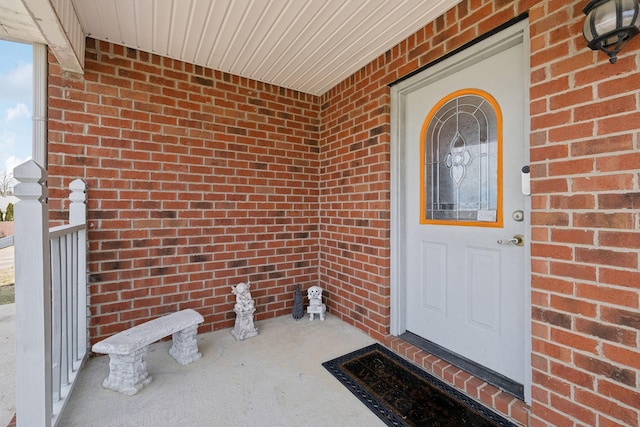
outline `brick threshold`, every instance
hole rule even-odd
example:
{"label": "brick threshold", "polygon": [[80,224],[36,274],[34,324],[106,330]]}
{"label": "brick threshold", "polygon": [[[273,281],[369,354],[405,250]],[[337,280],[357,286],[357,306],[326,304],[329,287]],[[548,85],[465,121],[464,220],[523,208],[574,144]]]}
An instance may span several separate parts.
{"label": "brick threshold", "polygon": [[385,340],[385,346],[416,365],[487,407],[502,415],[517,425],[525,427],[529,426],[530,408],[525,402],[471,374],[429,353],[398,337],[388,336]]}

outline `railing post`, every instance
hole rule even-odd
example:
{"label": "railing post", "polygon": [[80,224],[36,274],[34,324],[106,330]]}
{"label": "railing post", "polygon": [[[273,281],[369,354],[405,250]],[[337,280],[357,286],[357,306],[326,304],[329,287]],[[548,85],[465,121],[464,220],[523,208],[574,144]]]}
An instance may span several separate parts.
{"label": "railing post", "polygon": [[[78,230],[77,258],[78,302],[78,346],[75,360],[80,360],[84,357],[87,347],[87,305],[88,305],[86,288],[87,284],[87,259],[86,255],[87,247],[87,229]],[[80,179],[76,179],[69,184],[70,194],[69,221],[71,225],[86,224],[87,215],[86,196],[86,183]]]}
{"label": "railing post", "polygon": [[86,183],[80,179],[76,179],[70,183],[69,187],[70,191],[70,195],[69,198],[71,202],[69,210],[69,224],[74,225],[85,224],[87,213],[85,201],[86,201]]}
{"label": "railing post", "polygon": [[14,168],[14,177],[18,182],[13,193],[20,199],[15,206],[15,260],[16,340],[16,420],[18,426],[50,426],[52,421],[51,344],[51,305],[49,223],[47,201],[48,191],[45,185],[47,178],[47,172],[32,159]]}

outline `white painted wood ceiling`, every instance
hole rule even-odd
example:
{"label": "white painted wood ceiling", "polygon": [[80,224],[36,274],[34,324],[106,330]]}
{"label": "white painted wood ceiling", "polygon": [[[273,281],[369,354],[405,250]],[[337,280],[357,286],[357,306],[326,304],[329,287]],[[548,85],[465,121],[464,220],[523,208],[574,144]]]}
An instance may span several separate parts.
{"label": "white painted wood ceiling", "polygon": [[75,72],[82,71],[83,51],[83,35],[203,66],[316,95],[322,94],[462,0],[0,0],[0,39],[24,42],[49,44],[64,67]]}
{"label": "white painted wood ceiling", "polygon": [[87,36],[215,69],[312,94],[320,95],[449,9],[461,0],[72,0],[82,28]]}
{"label": "white painted wood ceiling", "polygon": [[31,43],[46,43],[46,39],[41,33],[33,18],[26,7],[21,0],[0,0],[0,39],[18,42]]}

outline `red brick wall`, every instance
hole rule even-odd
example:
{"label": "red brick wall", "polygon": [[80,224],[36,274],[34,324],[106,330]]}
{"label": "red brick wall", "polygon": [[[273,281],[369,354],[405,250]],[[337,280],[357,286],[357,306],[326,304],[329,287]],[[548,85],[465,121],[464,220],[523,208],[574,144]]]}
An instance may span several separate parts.
{"label": "red brick wall", "polygon": [[[96,338],[162,312],[188,306],[204,310],[208,329],[232,325],[230,286],[240,280],[253,279],[259,318],[289,313],[293,284],[319,282],[325,289],[330,312],[370,333],[373,337],[388,340],[390,295],[390,101],[388,84],[529,10],[531,69],[532,261],[532,426],[563,425],[638,426],[640,370],[640,274],[638,270],[640,182],[639,141],[640,36],[627,45],[616,65],[610,65],[603,54],[589,51],[581,35],[583,0],[463,0],[460,4],[319,98],[300,94],[103,43],[88,50],[88,71],[83,79],[63,75],[52,63],[50,89],[50,180],[54,219],[61,219],[60,188],[78,175],[88,180],[91,253],[92,337]],[[481,393],[479,398],[506,413],[505,402]]]}
{"label": "red brick wall", "polygon": [[88,199],[91,336],[93,342],[112,333],[176,309],[195,308],[206,318],[201,332],[231,326],[235,317],[230,286],[249,279],[257,310],[256,320],[291,313],[295,284],[306,287],[317,282],[318,258],[318,98],[107,43],[88,41],[86,71],[83,77],[63,74],[52,58],[49,82],[49,162],[52,220],[64,219],[61,199],[67,196],[68,181],[80,177],[88,182]]}
{"label": "red brick wall", "polygon": [[346,320],[364,330],[375,338],[381,339],[389,333],[390,294],[389,289],[390,263],[390,202],[389,91],[380,77],[379,68],[383,63],[383,59],[369,65],[325,95],[321,113],[320,200],[321,213],[320,224],[320,284],[325,288],[330,311],[338,313]]}
{"label": "red brick wall", "polygon": [[[460,4],[325,94],[321,99],[320,282],[328,290],[330,310],[379,339],[389,332],[390,278],[389,260],[390,200],[390,91],[386,85],[529,10],[531,40],[531,89],[532,241],[532,348],[533,380],[531,425],[639,425],[640,354],[638,350],[640,321],[640,276],[638,269],[640,185],[640,155],[638,149],[640,114],[638,91],[640,84],[640,36],[627,45],[615,67],[609,64],[605,55],[588,49],[581,33],[585,0],[463,0]],[[484,401],[497,407],[499,403],[479,396]],[[409,357],[417,352],[416,348],[406,352]]]}
{"label": "red brick wall", "polygon": [[615,65],[609,64],[606,55],[588,50],[581,34],[585,1],[548,1],[531,8],[531,153],[533,205],[532,283],[533,385],[532,425],[638,426],[640,422],[640,350],[640,275],[638,268],[640,241],[638,208],[640,160],[638,145],[640,123],[639,88],[640,40],[635,39],[624,49]]}

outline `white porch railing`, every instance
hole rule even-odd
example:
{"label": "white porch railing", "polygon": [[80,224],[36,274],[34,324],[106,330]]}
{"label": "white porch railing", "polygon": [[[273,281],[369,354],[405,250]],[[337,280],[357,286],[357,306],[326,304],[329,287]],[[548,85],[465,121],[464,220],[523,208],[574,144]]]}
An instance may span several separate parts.
{"label": "white porch railing", "polygon": [[55,426],[73,387],[75,379],[87,356],[86,225],[85,183],[78,179],[71,183],[69,224],[49,229],[46,180],[48,175],[35,161],[30,160],[14,169],[14,176],[19,182],[13,193],[21,200],[15,205],[15,268],[16,284],[15,288],[16,310],[16,420],[18,426]]}
{"label": "white porch railing", "polygon": [[7,236],[2,238],[0,238],[0,249],[2,249],[13,246],[14,244],[14,238],[12,234],[11,236]]}

